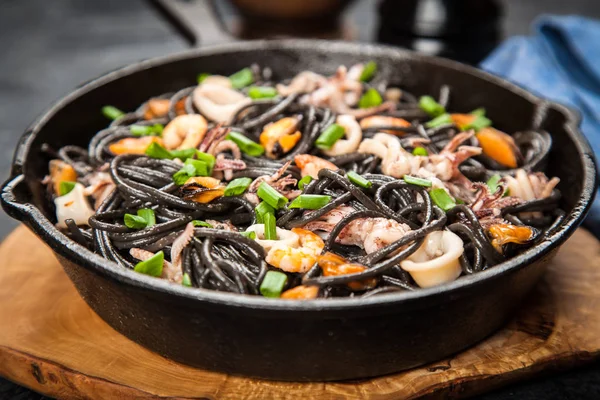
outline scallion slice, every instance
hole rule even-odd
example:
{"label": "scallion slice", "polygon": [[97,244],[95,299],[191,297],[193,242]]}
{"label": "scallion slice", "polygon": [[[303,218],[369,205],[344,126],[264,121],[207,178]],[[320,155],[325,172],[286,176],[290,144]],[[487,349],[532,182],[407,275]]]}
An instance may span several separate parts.
{"label": "scallion slice", "polygon": [[503,178],[498,174],[496,174],[489,178],[489,179],[486,183],[491,193],[495,193],[497,190],[499,185],[499,181]]}
{"label": "scallion slice", "polygon": [[212,75],[209,73],[201,73],[197,76],[197,80],[198,84],[200,84],[207,78]]}
{"label": "scallion slice", "polygon": [[372,182],[368,180],[359,174],[353,171],[349,171],[346,175],[350,182],[357,186],[361,187],[366,189],[371,187],[372,186]]}
{"label": "scallion slice", "polygon": [[480,108],[478,108],[470,112],[470,114],[477,116],[485,116],[486,114],[486,109],[482,107]]}
{"label": "scallion slice", "polygon": [[323,207],[328,204],[331,200],[331,196],[327,195],[322,195],[304,194],[297,197],[289,204],[288,208],[295,208],[315,210],[319,209]]}
{"label": "scallion slice", "polygon": [[288,204],[288,199],[272,187],[265,182],[262,182],[259,187],[257,191],[257,195],[268,204],[275,209],[282,208],[287,202]]}
{"label": "scallion slice", "polygon": [[213,228],[213,226],[211,224],[204,221],[198,220],[192,220],[191,222],[194,227],[200,227]]}
{"label": "scallion slice", "polygon": [[184,167],[188,166],[188,165],[193,167],[195,172],[194,172],[192,176],[209,176],[209,166],[203,161],[190,158],[187,158],[184,164]]}
{"label": "scallion slice", "polygon": [[149,136],[153,134],[153,131],[152,126],[144,125],[131,125],[130,127],[130,131],[132,135],[137,136]]}
{"label": "scallion slice", "polygon": [[261,294],[265,297],[275,298],[279,298],[286,284],[288,279],[286,274],[282,272],[276,271],[268,271],[265,276],[260,286],[260,290]]}
{"label": "scallion slice", "polygon": [[466,125],[463,129],[464,131],[468,130],[473,129],[477,132],[484,128],[488,127],[492,125],[492,121],[486,117],[482,115],[478,115],[470,124]]}
{"label": "scallion slice", "polygon": [[164,255],[163,251],[158,251],[155,255],[148,259],[140,262],[135,265],[134,270],[136,272],[156,277],[160,277],[162,275],[164,259]]}
{"label": "scallion slice", "polygon": [[252,70],[249,68],[245,68],[229,76],[230,81],[234,89],[240,89],[250,85],[254,82],[254,78]]}
{"label": "scallion slice", "polygon": [[146,227],[150,227],[156,224],[156,221],[155,214],[154,210],[146,208],[145,208],[137,210],[137,214],[138,216],[143,218],[146,222]]}
{"label": "scallion slice", "polygon": [[102,106],[102,111],[103,115],[109,119],[114,120],[115,120],[123,116],[125,113],[117,108],[113,106],[108,105],[103,107]]}
{"label": "scallion slice", "polygon": [[252,179],[247,177],[241,177],[243,178],[238,178],[231,181],[226,187],[224,192],[224,196],[228,197],[241,195],[245,192],[252,182]]}
{"label": "scallion slice", "polygon": [[263,223],[263,216],[268,213],[270,213],[274,214],[275,210],[274,208],[264,201],[261,201],[255,209],[255,211],[257,223]]}
{"label": "scallion slice", "polygon": [[145,150],[145,154],[152,158],[159,159],[172,159],[173,157],[171,153],[161,145],[160,144],[156,142],[152,142]]}
{"label": "scallion slice", "polygon": [[426,123],[425,126],[428,128],[433,128],[448,124],[452,124],[453,122],[451,117],[450,114],[443,114]]}
{"label": "scallion slice", "polygon": [[243,232],[240,232],[242,235],[252,240],[255,240],[256,238],[256,233],[253,231],[247,231]]}
{"label": "scallion slice", "polygon": [[444,211],[448,211],[456,206],[456,202],[444,189],[440,188],[435,188],[437,189],[432,189],[429,193],[430,196],[435,205],[442,209]]}
{"label": "scallion slice", "polygon": [[253,99],[263,99],[272,98],[276,97],[278,93],[276,89],[272,87],[251,86],[248,90],[248,96]]}
{"label": "scallion slice", "polygon": [[127,213],[124,216],[124,223],[128,228],[135,229],[142,229],[146,227],[147,223],[146,219],[138,215],[135,215]]}
{"label": "scallion slice", "polygon": [[403,180],[407,183],[414,185],[425,187],[431,187],[433,183],[429,180],[416,177],[408,175],[404,175]]}
{"label": "scallion slice", "polygon": [[61,181],[59,185],[59,196],[63,196],[69,193],[75,188],[76,182],[70,181]]}
{"label": "scallion slice", "polygon": [[185,161],[189,158],[193,157],[196,153],[196,149],[192,148],[187,148],[189,149],[175,150],[170,151],[171,159],[177,158],[183,161]]}
{"label": "scallion slice", "polygon": [[312,176],[308,175],[306,176],[305,176],[301,179],[298,182],[298,187],[300,190],[304,190],[304,187],[310,183],[313,179]]}
{"label": "scallion slice", "polygon": [[370,81],[373,77],[377,71],[377,63],[374,61],[370,61],[365,64],[362,72],[360,77],[360,81],[365,82]]}
{"label": "scallion slice", "polygon": [[315,142],[315,146],[323,150],[327,150],[331,148],[339,139],[345,136],[345,129],[341,125],[335,124],[330,124],[319,136]]}
{"label": "scallion slice", "polygon": [[184,273],[182,279],[182,285],[187,287],[191,287],[192,285],[191,279],[188,273]]}
{"label": "scallion slice", "polygon": [[445,113],[446,111],[444,107],[436,101],[433,97],[429,96],[422,96],[419,100],[419,107],[429,115],[432,117],[437,117]]}
{"label": "scallion slice", "polygon": [[412,152],[413,155],[418,156],[428,156],[428,150],[423,147],[415,147]]}
{"label": "scallion slice", "polygon": [[374,107],[380,105],[383,101],[382,97],[376,89],[370,88],[362,95],[359,101],[358,106],[362,109]]}
{"label": "scallion slice", "polygon": [[263,216],[264,232],[264,236],[265,240],[278,240],[276,229],[276,219],[274,213],[265,213]]}
{"label": "scallion slice", "polygon": [[231,140],[236,143],[242,152],[249,155],[254,157],[258,157],[265,153],[264,147],[248,138],[242,134],[237,132],[231,132],[227,135],[226,139]]}

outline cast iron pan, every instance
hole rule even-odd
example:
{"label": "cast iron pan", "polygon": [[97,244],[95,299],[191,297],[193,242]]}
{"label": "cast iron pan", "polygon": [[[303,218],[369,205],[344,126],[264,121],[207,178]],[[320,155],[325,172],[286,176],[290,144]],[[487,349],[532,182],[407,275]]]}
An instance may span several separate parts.
{"label": "cast iron pan", "polygon": [[[437,360],[468,347],[498,329],[509,317],[542,274],[548,261],[582,221],[591,203],[596,187],[595,163],[591,148],[578,129],[579,117],[563,106],[545,101],[509,83],[467,66],[388,47],[332,42],[291,40],[244,42],[197,50],[142,62],[108,74],[79,88],[42,115],[23,135],[15,153],[11,177],[3,186],[2,205],[8,214],[22,221],[53,249],[80,294],[96,313],[115,329],[136,342],[168,358],[194,366],[224,372],[278,380],[335,380],[367,377],[391,373]],[[41,180],[47,172],[47,158],[41,151],[41,144],[47,142],[55,149],[67,144],[86,146],[92,135],[108,123],[99,111],[103,105],[112,104],[124,110],[131,110],[151,96],[192,85],[198,72],[230,74],[254,62],[272,67],[277,77],[290,77],[302,70],[308,69],[324,73],[333,73],[337,65],[375,59],[380,67],[379,76],[418,94],[437,93],[442,84],[450,84],[453,90],[452,107],[458,110],[468,110],[483,106],[499,128],[511,132],[532,128],[548,130],[554,139],[547,173],[561,178],[559,187],[563,194],[562,206],[568,213],[564,223],[549,239],[500,265],[442,286],[363,299],[334,299],[296,302],[186,288],[120,268],[72,241],[54,227],[55,219],[48,207]]]}

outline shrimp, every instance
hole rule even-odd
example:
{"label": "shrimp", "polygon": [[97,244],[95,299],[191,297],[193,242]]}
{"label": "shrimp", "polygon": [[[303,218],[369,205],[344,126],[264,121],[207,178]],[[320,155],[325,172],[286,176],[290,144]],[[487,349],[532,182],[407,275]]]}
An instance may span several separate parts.
{"label": "shrimp", "polygon": [[84,190],[84,193],[86,196],[90,196],[95,199],[94,205],[94,209],[98,209],[100,205],[106,198],[116,187],[109,173],[100,171],[96,171],[86,177],[89,184]]}
{"label": "shrimp", "polygon": [[458,169],[459,165],[471,156],[481,154],[481,148],[469,146],[458,146],[463,142],[473,136],[474,132],[462,132],[454,137],[440,153],[427,156],[415,156],[408,152],[402,147],[399,139],[392,135],[381,133],[376,134],[372,139],[364,139],[357,151],[364,153],[372,154],[382,158],[382,173],[401,179],[405,175],[414,175],[424,178],[436,178],[444,182],[455,180],[467,184],[467,180]]}
{"label": "shrimp", "polygon": [[163,137],[164,145],[168,150],[179,149],[197,148],[201,143],[207,131],[207,122],[205,118],[197,114],[191,114],[178,116],[168,123],[163,132]]}
{"label": "shrimp", "polygon": [[[317,263],[321,268],[323,272],[323,276],[336,276],[360,273],[368,269],[364,265],[353,263],[351,263],[339,255],[329,252],[328,252],[318,257]],[[375,278],[372,278],[361,281],[355,281],[347,283],[348,287],[353,290],[364,290],[372,288],[376,285],[377,281]]]}
{"label": "shrimp", "polygon": [[173,242],[171,248],[171,263],[173,268],[168,268],[163,271],[163,275],[166,271],[166,276],[169,281],[178,283],[182,283],[183,275],[183,262],[182,255],[185,248],[191,241],[194,236],[194,226],[190,221],[182,232]]}
{"label": "shrimp", "polygon": [[146,137],[132,138],[125,138],[113,143],[108,146],[109,151],[115,155],[126,154],[144,154],[149,145],[154,142],[163,145],[163,141],[161,138],[154,136],[144,136]]}
{"label": "shrimp", "polygon": [[362,129],[354,117],[350,115],[339,115],[336,120],[336,123],[344,128],[345,132],[345,138],[337,140],[329,150],[323,150],[323,153],[329,156],[336,156],[355,152],[358,148],[362,139]]}
{"label": "shrimp", "polygon": [[144,117],[145,120],[151,120],[157,118],[164,117],[168,114],[170,105],[170,100],[168,99],[153,98],[148,101],[145,106]]}
{"label": "shrimp", "polygon": [[[408,225],[389,219],[377,217],[375,218],[357,218],[344,227],[336,238],[336,243],[357,246],[364,249],[367,254],[374,252],[404,237],[411,229]],[[308,223],[303,227],[311,231],[320,230],[329,233],[341,219],[354,211],[353,207],[345,206],[341,206],[325,214],[317,220]]]}
{"label": "shrimp", "polygon": [[218,85],[208,83],[202,84],[195,89],[192,96],[194,104],[200,112],[212,121],[229,124],[238,110],[252,102],[252,100],[236,90]]}
{"label": "shrimp", "polygon": [[297,129],[300,122],[300,117],[286,117],[265,126],[260,136],[260,143],[265,147],[267,158],[275,159],[290,151],[298,142],[302,136],[301,132]]}
{"label": "shrimp", "polygon": [[267,263],[286,272],[303,273],[307,271],[314,265],[317,260],[317,256],[320,254],[324,247],[324,242],[319,236],[307,230],[299,228],[294,228],[290,230],[298,236],[299,241],[297,246],[291,246],[280,243],[276,244],[269,250],[265,259]]}
{"label": "shrimp", "polygon": [[316,286],[311,286],[299,285],[282,293],[280,297],[281,299],[296,300],[307,300],[316,298],[318,296],[319,288]]}
{"label": "shrimp", "polygon": [[[412,124],[404,119],[395,117],[378,115],[374,115],[369,117],[365,118],[360,121],[360,126],[362,129],[382,127],[410,127]],[[394,135],[404,135],[404,132],[400,131],[388,130],[381,130],[381,132],[388,133]]]}
{"label": "shrimp", "polygon": [[318,179],[318,174],[321,169],[329,169],[336,172],[339,168],[334,164],[328,161],[313,155],[305,154],[299,154],[294,157],[294,161],[297,166],[301,169],[301,176],[310,176],[315,179]]}

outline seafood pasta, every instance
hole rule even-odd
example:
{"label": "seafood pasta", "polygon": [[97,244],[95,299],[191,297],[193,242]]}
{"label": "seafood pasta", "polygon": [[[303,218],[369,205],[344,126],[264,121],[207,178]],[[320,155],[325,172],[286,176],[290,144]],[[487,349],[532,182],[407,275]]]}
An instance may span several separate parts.
{"label": "seafood pasta", "polygon": [[444,86],[439,93],[416,96],[377,77],[377,64],[369,62],[350,67],[340,66],[332,77],[306,70],[293,77],[274,77],[270,69],[253,65],[228,77],[201,73],[197,85],[150,98],[136,110],[125,113],[110,105],[100,110],[113,122],[92,138],[87,149],[70,145],[57,149],[45,148],[52,158],[45,182],[56,209],[57,224],[74,240],[123,268],[185,286],[276,298],[309,300],[316,298],[368,296],[440,285],[492,267],[543,239],[561,223],[565,213],[558,208],[558,178],[549,178],[542,172],[552,141],[545,131],[501,132],[482,110],[453,110],[450,86]]}

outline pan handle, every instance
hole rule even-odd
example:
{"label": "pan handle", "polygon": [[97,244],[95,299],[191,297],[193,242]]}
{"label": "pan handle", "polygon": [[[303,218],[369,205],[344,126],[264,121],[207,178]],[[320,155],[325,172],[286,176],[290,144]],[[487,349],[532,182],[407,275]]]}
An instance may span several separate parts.
{"label": "pan handle", "polygon": [[227,30],[224,18],[215,0],[147,0],[190,45],[194,47],[199,47],[201,42],[204,44],[213,44],[233,41],[234,38]]}
{"label": "pan handle", "polygon": [[31,194],[26,183],[24,174],[20,174],[12,177],[3,184],[0,199],[1,204],[6,213],[13,218],[23,222],[30,227],[30,228],[37,225],[31,222],[35,220],[41,221],[45,219],[41,211],[27,200],[31,198]]}

